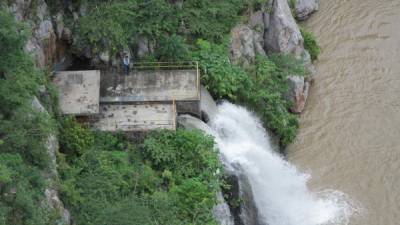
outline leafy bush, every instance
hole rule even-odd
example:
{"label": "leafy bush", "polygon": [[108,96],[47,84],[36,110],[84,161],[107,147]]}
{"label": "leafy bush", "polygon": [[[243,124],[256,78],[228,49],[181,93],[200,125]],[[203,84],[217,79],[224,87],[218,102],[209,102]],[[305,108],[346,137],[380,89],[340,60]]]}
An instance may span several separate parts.
{"label": "leafy bush", "polygon": [[156,57],[162,61],[182,61],[186,59],[187,59],[189,53],[188,46],[182,37],[175,35],[173,35],[169,37],[162,37],[157,45],[159,46],[155,49],[155,53]]}
{"label": "leafy bush", "polygon": [[300,28],[301,33],[304,39],[304,46],[305,48],[310,54],[312,61],[318,59],[318,55],[320,54],[320,48],[313,33],[309,32],[304,30],[304,28]]}
{"label": "leafy bush", "polygon": [[[62,181],[60,187],[61,195],[64,201],[71,210],[77,224],[119,224],[123,225],[144,224],[170,224],[174,225],[187,224],[205,224],[214,222],[211,211],[215,201],[215,194],[220,185],[218,171],[220,167],[217,154],[214,148],[214,143],[212,139],[198,131],[190,131],[178,130],[176,133],[172,131],[161,131],[152,133],[139,148],[133,148],[126,139],[119,135],[113,135],[101,132],[91,133],[94,143],[86,149],[81,156],[74,157],[70,162],[64,161],[62,155],[58,156],[60,174]],[[135,221],[131,217],[127,215],[135,215]]]}
{"label": "leafy bush", "polygon": [[237,99],[238,90],[243,87],[248,79],[246,72],[238,66],[231,64],[228,55],[227,56],[228,50],[226,44],[217,45],[201,39],[199,39],[196,44],[196,48],[192,55],[193,60],[199,61],[202,77],[201,75],[202,82],[214,97],[218,99],[225,98],[233,101]]}
{"label": "leafy bush", "polygon": [[0,220],[1,224],[20,225],[26,224],[33,225],[45,225],[51,223],[49,217],[50,209],[47,209],[44,204],[40,204],[40,201],[44,199],[44,180],[40,174],[40,172],[36,167],[27,165],[19,154],[8,154],[2,153],[0,156],[0,161],[2,177],[0,183]]}
{"label": "leafy bush", "polygon": [[211,212],[213,207],[216,202],[216,193],[220,187],[220,173],[221,167],[216,150],[214,148],[214,142],[212,138],[199,131],[176,130],[176,133],[169,131],[161,131],[152,133],[145,141],[142,147],[143,154],[144,159],[150,163],[153,169],[159,173],[165,179],[173,183],[168,185],[170,193],[170,201],[174,202],[176,206],[177,216],[185,224],[214,224],[215,222]]}
{"label": "leafy bush", "polygon": [[153,168],[161,172],[168,170],[173,174],[175,181],[179,183],[181,179],[191,178],[199,176],[208,181],[212,181],[216,179],[216,172],[220,167],[219,160],[217,156],[217,153],[214,149],[214,142],[212,138],[199,131],[191,131],[179,130],[175,132],[177,133],[165,131],[153,133],[150,137],[145,140],[142,149],[145,159],[149,160]]}
{"label": "leafy bush", "polygon": [[0,135],[4,142],[0,147],[0,153],[20,153],[26,162],[44,168],[49,165],[49,158],[46,147],[45,147],[47,139],[52,131],[55,129],[53,121],[49,117],[49,115],[34,111],[29,104],[25,106],[14,109],[13,113],[8,120],[0,120]]}
{"label": "leafy bush", "polygon": [[292,142],[296,136],[298,125],[298,120],[296,115],[291,114],[288,110],[291,104],[285,96],[288,90],[287,77],[292,74],[304,75],[304,67],[300,61],[289,55],[272,55],[268,58],[264,56],[257,56],[255,64],[249,71],[251,78],[250,85],[241,91],[241,100],[255,110],[260,116],[267,128],[268,128],[279,136],[282,144],[286,145]]}
{"label": "leafy bush", "polygon": [[64,153],[69,157],[74,157],[82,155],[86,150],[92,146],[93,142],[93,137],[90,131],[79,124],[74,117],[67,116],[61,121],[60,125],[61,125],[59,141],[60,142],[61,150]]}

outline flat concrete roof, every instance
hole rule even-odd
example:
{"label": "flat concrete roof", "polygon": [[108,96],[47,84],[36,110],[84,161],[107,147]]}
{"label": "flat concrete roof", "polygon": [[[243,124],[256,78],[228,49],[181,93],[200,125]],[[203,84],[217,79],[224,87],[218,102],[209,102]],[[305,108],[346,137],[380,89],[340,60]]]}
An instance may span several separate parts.
{"label": "flat concrete roof", "polygon": [[101,82],[101,95],[100,102],[106,103],[109,102],[138,102],[161,101],[170,101],[174,100],[178,101],[199,100],[200,98],[200,93],[199,76],[196,69],[192,70],[161,70],[139,71],[134,71],[127,75],[121,75],[110,73],[102,73]]}
{"label": "flat concrete roof", "polygon": [[54,77],[53,82],[59,91],[59,100],[60,108],[63,114],[86,115],[95,114],[99,113],[100,82],[100,70],[90,70],[88,71],[61,71],[56,73]]}
{"label": "flat concrete roof", "polygon": [[144,131],[156,129],[163,129],[176,130],[176,108],[175,104],[169,103],[144,103],[142,104],[101,104],[100,109],[100,118],[98,122],[94,123],[94,126],[100,130],[105,131]]}

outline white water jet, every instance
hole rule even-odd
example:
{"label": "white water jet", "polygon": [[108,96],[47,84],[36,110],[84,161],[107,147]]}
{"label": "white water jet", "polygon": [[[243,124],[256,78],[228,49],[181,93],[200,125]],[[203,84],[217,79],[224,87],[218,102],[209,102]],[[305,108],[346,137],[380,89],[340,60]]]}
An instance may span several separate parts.
{"label": "white water jet", "polygon": [[286,161],[278,154],[274,152],[270,144],[268,136],[257,117],[245,109],[241,107],[225,102],[218,107],[218,116],[211,121],[211,130],[207,132],[214,135],[223,159],[226,166],[232,165],[230,169],[235,170],[235,165],[239,164],[243,174],[247,177],[250,183],[253,194],[260,218],[260,224],[277,225],[328,225],[326,224],[344,225],[348,223],[349,218],[354,210],[352,204],[348,203],[347,198],[344,194],[338,191],[327,190],[320,193],[313,193],[308,190],[307,183],[310,177],[308,174],[301,173],[293,166]]}

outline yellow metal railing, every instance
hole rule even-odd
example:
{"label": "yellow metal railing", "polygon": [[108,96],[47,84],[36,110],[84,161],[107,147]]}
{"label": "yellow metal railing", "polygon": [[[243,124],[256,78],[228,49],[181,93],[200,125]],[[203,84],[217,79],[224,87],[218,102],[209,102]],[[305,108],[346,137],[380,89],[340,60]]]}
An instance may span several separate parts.
{"label": "yellow metal railing", "polygon": [[132,69],[139,70],[166,70],[185,69],[192,69],[197,70],[198,68],[198,62],[196,61],[187,61],[185,62],[135,62],[130,65],[132,65]]}
{"label": "yellow metal railing", "polygon": [[131,63],[132,67],[129,69],[134,70],[151,70],[149,71],[155,70],[153,71],[160,70],[195,70],[196,72],[196,76],[197,96],[199,100],[200,98],[200,75],[199,62],[197,61],[186,61],[182,62],[137,62]]}

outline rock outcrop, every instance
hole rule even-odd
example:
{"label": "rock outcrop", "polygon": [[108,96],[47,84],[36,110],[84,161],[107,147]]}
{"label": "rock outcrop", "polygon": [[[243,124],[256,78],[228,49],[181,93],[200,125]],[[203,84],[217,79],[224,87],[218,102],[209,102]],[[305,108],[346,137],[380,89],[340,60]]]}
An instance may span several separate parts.
{"label": "rock outcrop", "polygon": [[[69,210],[65,209],[63,204],[59,197],[58,192],[56,188],[56,183],[59,178],[57,170],[56,157],[56,153],[58,150],[58,141],[55,134],[51,134],[47,139],[46,144],[46,149],[50,160],[49,167],[45,172],[44,170],[42,175],[46,178],[48,186],[45,190],[44,195],[45,193],[46,200],[44,204],[51,210],[55,210],[59,216],[60,214],[60,218],[58,221],[60,225],[67,225],[71,224],[71,220]],[[47,113],[47,111],[35,96],[32,101],[32,108],[39,112]]]}
{"label": "rock outcrop", "polygon": [[[309,82],[313,77],[316,72],[311,60],[309,53],[304,48],[304,41],[299,28],[292,14],[287,0],[271,0],[258,11],[252,14],[247,24],[240,24],[233,28],[231,32],[230,51],[230,59],[232,63],[237,64],[249,65],[254,59],[257,54],[278,53],[292,54],[296,57],[304,60],[306,70],[310,75],[306,80],[301,76],[293,75],[288,79],[289,84],[288,97],[293,103],[292,112],[297,113],[301,113],[304,108],[308,93]],[[298,15],[304,18],[314,11],[318,8],[318,0],[297,0]]]}
{"label": "rock outcrop", "polygon": [[63,15],[60,13],[55,16],[54,21],[51,16],[45,0],[14,0],[9,6],[10,11],[19,22],[28,22],[32,30],[32,34],[25,47],[25,50],[33,55],[38,67],[43,68],[49,66],[63,58],[64,48],[60,48],[61,51],[58,51],[59,40],[67,40],[71,41],[71,32],[65,28],[63,21]]}
{"label": "rock outcrop", "polygon": [[308,94],[309,88],[309,82],[305,82],[305,81],[304,77],[300,76],[290,76],[288,79],[289,86],[288,95],[289,100],[293,102],[293,105],[290,110],[294,113],[301,113],[304,109]]}
{"label": "rock outcrop", "polygon": [[47,4],[42,0],[38,0],[35,8],[31,8],[32,4],[31,0],[26,1],[22,0],[16,0],[9,6],[10,10],[18,21],[24,22],[29,21],[31,26],[33,30],[31,38],[28,41],[26,45],[26,50],[29,52],[34,54],[36,60],[39,67],[44,67],[54,53],[56,37],[50,17],[47,8]]}
{"label": "rock outcrop", "polygon": [[303,38],[297,25],[291,13],[287,0],[274,0],[272,7],[272,12],[269,19],[269,26],[266,31],[264,36],[265,48],[269,54],[271,52],[289,53],[299,57],[303,54],[304,50]]}
{"label": "rock outcrop", "polygon": [[217,195],[217,200],[218,204],[213,207],[213,214],[219,223],[219,225],[235,225],[233,216],[231,215],[230,210],[230,209],[223,196],[222,192],[218,192]]}
{"label": "rock outcrop", "polygon": [[204,86],[201,86],[200,96],[201,94],[200,103],[201,119],[206,123],[215,118],[218,112],[217,106],[215,102],[210,94]]}
{"label": "rock outcrop", "polygon": [[258,11],[252,15],[248,24],[240,24],[234,27],[231,32],[230,51],[230,59],[232,63],[236,64],[240,64],[249,65],[254,59],[257,54],[265,55],[265,52],[263,48],[264,44],[263,36],[266,25],[264,19],[266,13],[262,11]]}
{"label": "rock outcrop", "polygon": [[311,14],[319,9],[319,0],[297,0],[296,3],[295,10],[296,18],[299,20],[304,20],[308,18]]}

